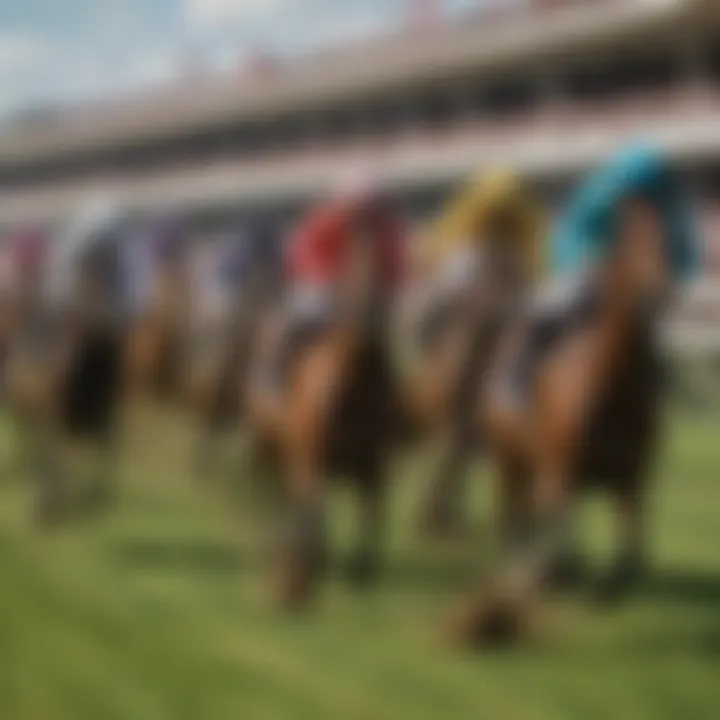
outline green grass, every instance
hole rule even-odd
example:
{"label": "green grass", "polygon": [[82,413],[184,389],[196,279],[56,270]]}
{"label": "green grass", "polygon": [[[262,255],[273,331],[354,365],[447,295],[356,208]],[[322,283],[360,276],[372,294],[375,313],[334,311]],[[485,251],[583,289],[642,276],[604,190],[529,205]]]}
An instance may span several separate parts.
{"label": "green grass", "polygon": [[[398,469],[386,575],[378,591],[355,596],[335,571],[316,609],[303,617],[281,617],[267,604],[255,530],[248,509],[226,485],[199,488],[186,469],[189,432],[180,422],[158,421],[126,452],[120,507],[111,517],[41,535],[28,524],[29,486],[7,472],[0,488],[0,720],[220,720],[465,718],[499,720],[583,718],[714,718],[720,716],[720,434],[717,427],[686,420],[674,422],[653,501],[652,524],[654,574],[639,596],[614,611],[600,611],[582,597],[549,606],[540,635],[531,646],[512,651],[471,655],[455,653],[443,644],[439,630],[444,613],[468,577],[477,552],[423,547],[414,537],[412,520],[427,457],[415,457]],[[594,564],[599,567],[610,551],[611,516],[603,502],[591,502],[583,513]],[[351,498],[339,492],[334,517],[339,560],[351,534]],[[479,522],[487,516],[487,484],[477,480],[473,507]]]}

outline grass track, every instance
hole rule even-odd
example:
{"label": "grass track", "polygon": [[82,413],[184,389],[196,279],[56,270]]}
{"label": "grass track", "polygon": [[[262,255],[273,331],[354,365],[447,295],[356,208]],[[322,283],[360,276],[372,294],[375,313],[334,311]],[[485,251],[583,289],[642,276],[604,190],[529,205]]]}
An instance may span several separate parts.
{"label": "grass track", "polygon": [[[317,610],[304,618],[279,618],[265,603],[261,572],[246,507],[234,500],[227,487],[198,488],[185,469],[188,433],[177,420],[153,423],[152,440],[132,443],[123,467],[123,492],[118,513],[102,522],[85,523],[47,535],[37,534],[26,520],[30,489],[18,478],[4,474],[0,496],[0,720],[241,720],[485,718],[503,720],[718,718],[720,710],[720,428],[687,420],[675,422],[653,502],[652,526],[655,572],[639,597],[614,612],[599,613],[588,603],[569,599],[549,609],[543,633],[532,647],[498,654],[467,656],[453,654],[439,641],[438,624],[456,591],[464,586],[476,553],[420,547],[412,533],[412,514],[425,458],[412,458],[397,474],[386,576],[379,591],[354,597],[336,572]],[[599,565],[609,551],[610,523],[603,502],[592,501],[583,511],[592,558]],[[352,518],[350,499],[339,493],[334,521],[338,547],[346,546]],[[479,519],[486,515],[487,483],[477,482],[473,506]]]}

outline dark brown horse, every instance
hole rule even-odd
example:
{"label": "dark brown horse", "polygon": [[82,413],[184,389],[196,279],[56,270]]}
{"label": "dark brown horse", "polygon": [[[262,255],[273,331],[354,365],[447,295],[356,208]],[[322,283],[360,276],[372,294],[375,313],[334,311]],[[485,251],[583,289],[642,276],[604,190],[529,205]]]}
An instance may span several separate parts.
{"label": "dark brown horse", "polygon": [[341,284],[332,318],[305,341],[291,367],[285,393],[275,402],[262,396],[253,398],[251,405],[260,442],[269,458],[278,462],[287,503],[283,534],[275,558],[273,575],[275,592],[281,604],[294,607],[311,597],[326,566],[326,521],[328,494],[332,478],[344,477],[352,480],[361,498],[361,527],[359,543],[351,560],[351,576],[360,583],[373,579],[378,572],[387,459],[391,448],[395,414],[394,383],[388,339],[388,302],[379,289],[372,268],[370,242],[355,240],[356,261],[349,263],[350,272]]}
{"label": "dark brown horse", "polygon": [[661,392],[660,351],[656,335],[657,302],[669,289],[670,267],[666,251],[667,230],[655,205],[640,199],[626,201],[620,213],[618,236],[612,254],[582,286],[577,300],[546,318],[532,319],[509,336],[497,363],[493,389],[484,406],[485,429],[500,473],[502,521],[510,557],[479,593],[473,593],[452,624],[455,635],[464,642],[513,637],[527,624],[533,607],[563,564],[568,547],[568,524],[574,498],[593,483],[611,492],[617,504],[621,542],[619,557],[603,587],[614,595],[636,578],[644,560],[642,511],[657,438]]}

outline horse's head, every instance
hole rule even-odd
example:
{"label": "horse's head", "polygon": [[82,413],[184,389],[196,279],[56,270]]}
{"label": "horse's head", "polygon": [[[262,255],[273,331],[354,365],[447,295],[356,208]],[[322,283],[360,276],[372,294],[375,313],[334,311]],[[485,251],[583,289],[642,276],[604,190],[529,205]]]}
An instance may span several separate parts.
{"label": "horse's head", "polygon": [[618,300],[643,317],[653,317],[667,301],[672,285],[671,259],[668,255],[668,229],[663,215],[655,204],[640,197],[634,197],[625,201],[619,209],[616,242],[609,266],[611,287]]}

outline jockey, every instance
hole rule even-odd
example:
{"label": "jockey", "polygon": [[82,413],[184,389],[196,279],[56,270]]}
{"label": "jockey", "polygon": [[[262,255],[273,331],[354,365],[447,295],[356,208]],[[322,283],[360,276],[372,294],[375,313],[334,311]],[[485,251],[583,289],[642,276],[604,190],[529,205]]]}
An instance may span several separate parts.
{"label": "jockey", "polygon": [[405,266],[405,238],[397,211],[375,181],[371,179],[363,179],[344,188],[335,198],[314,208],[301,222],[297,230],[290,238],[286,254],[286,269],[289,286],[289,295],[275,371],[273,375],[274,383],[282,378],[303,341],[325,327],[332,320],[339,291],[353,258],[353,241],[358,240],[372,243],[372,258],[382,294],[392,295],[403,277]]}
{"label": "jockey", "polygon": [[[536,275],[541,268],[541,243],[545,224],[542,210],[519,179],[509,171],[496,170],[475,176],[457,195],[453,196],[431,228],[424,245],[425,259],[432,267],[474,244],[492,245],[493,240],[506,240],[513,249],[517,248],[525,273],[530,276]],[[505,238],[495,237],[502,230],[513,237]]]}
{"label": "jockey", "polygon": [[[511,398],[520,399],[538,355],[560,335],[595,311],[599,283],[612,271],[612,261],[620,229],[621,214],[630,202],[637,200],[646,203],[656,211],[665,230],[665,248],[671,273],[671,283],[676,287],[696,274],[702,264],[691,208],[665,157],[661,152],[643,147],[631,147],[620,152],[582,184],[559,223],[553,238],[551,249],[555,277],[534,295],[527,320],[531,330],[520,354],[508,387]],[[661,303],[647,308],[654,313],[661,311],[666,298],[653,298]]]}
{"label": "jockey", "polygon": [[421,314],[420,333],[422,341],[427,340],[445,310],[466,293],[482,275],[483,283],[493,282],[494,287],[490,292],[493,301],[503,305],[503,299],[521,298],[524,289],[530,285],[541,271],[545,223],[542,210],[519,180],[511,173],[496,171],[477,177],[452,199],[432,226],[424,242],[421,271],[432,274]]}
{"label": "jockey", "polygon": [[658,212],[666,230],[666,251],[674,278],[679,281],[692,276],[698,271],[701,261],[691,209],[663,152],[640,146],[628,148],[619,153],[606,165],[595,173],[582,185],[558,227],[552,247],[553,262],[557,271],[564,275],[575,273],[593,265],[601,264],[612,254],[618,233],[619,215],[627,201],[637,199],[647,202]]}

